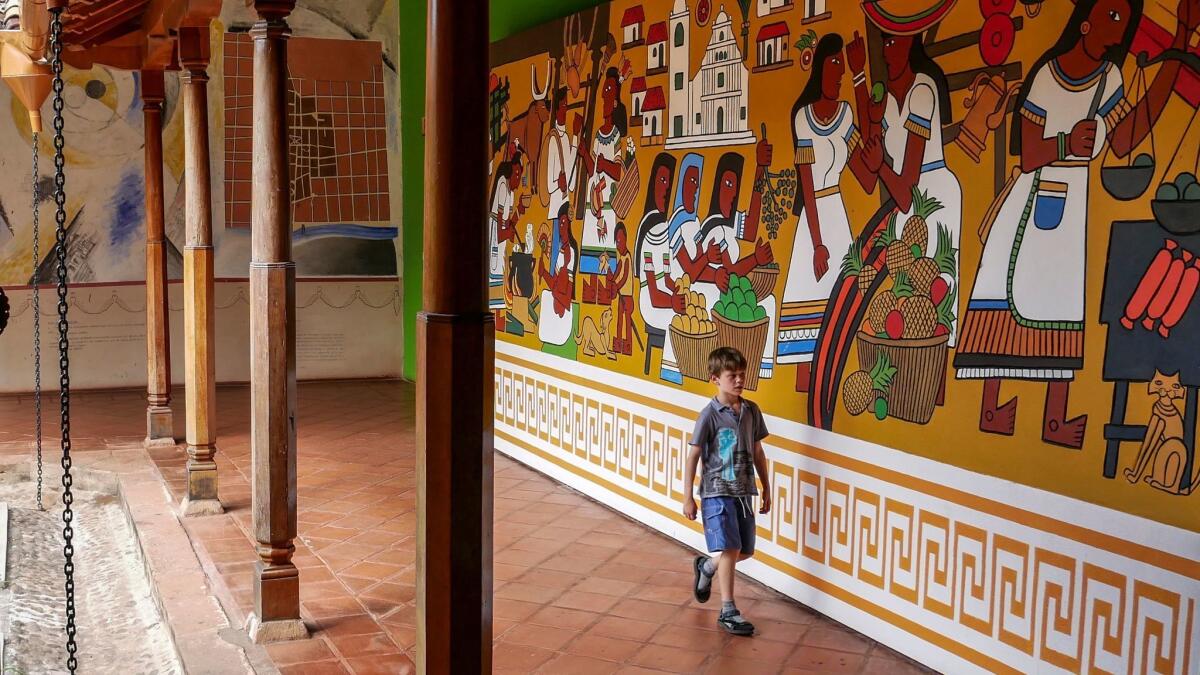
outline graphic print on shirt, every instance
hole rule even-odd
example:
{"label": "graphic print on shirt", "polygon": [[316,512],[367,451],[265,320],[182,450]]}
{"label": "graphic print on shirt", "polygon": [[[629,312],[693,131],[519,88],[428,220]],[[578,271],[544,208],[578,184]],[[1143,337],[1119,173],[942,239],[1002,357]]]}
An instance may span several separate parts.
{"label": "graphic print on shirt", "polygon": [[722,464],[721,479],[728,481],[734,481],[736,478],[735,467],[735,455],[738,444],[737,433],[735,429],[729,428],[723,428],[718,431],[717,440],[719,454]]}

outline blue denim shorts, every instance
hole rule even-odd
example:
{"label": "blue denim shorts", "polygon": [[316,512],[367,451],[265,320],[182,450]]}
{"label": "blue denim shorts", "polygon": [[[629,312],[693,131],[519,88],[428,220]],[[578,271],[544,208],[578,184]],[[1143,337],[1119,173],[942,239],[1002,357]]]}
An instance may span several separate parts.
{"label": "blue denim shorts", "polygon": [[756,536],[756,524],[752,497],[739,498],[722,496],[720,497],[706,497],[701,499],[701,510],[707,547],[710,552],[738,549],[742,553],[748,555],[754,553]]}

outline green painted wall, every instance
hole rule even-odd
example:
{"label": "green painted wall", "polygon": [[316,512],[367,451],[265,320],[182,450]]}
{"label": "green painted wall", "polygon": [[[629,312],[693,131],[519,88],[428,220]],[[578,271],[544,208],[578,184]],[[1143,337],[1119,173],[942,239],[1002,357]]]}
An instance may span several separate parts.
{"label": "green painted wall", "polygon": [[[401,230],[403,258],[404,375],[410,380],[416,376],[415,317],[421,306],[422,244],[423,229],[424,143],[421,126],[425,103],[425,52],[426,2],[414,0],[400,0],[399,5],[400,30],[399,35],[399,91],[402,169],[402,221]],[[555,18],[599,4],[603,0],[491,0],[490,39],[495,41]]]}

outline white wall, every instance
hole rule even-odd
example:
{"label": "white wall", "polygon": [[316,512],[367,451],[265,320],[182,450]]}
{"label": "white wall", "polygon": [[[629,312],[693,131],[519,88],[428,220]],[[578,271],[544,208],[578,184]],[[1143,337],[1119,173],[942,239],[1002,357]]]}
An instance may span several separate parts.
{"label": "white wall", "polygon": [[[402,373],[399,283],[394,280],[298,280],[297,285],[297,375],[299,379],[399,377]],[[141,284],[73,287],[70,292],[71,386],[83,389],[124,387],[145,388],[146,380],[145,289]],[[241,280],[218,282],[215,287],[217,382],[245,382],[249,380],[249,284]],[[20,290],[9,293],[13,317],[0,342],[0,393],[30,391],[33,386],[31,291]],[[56,296],[52,289],[41,291],[42,377],[44,389],[56,389],[58,378]],[[174,384],[183,384],[182,284],[172,282],[170,286],[172,375]]]}

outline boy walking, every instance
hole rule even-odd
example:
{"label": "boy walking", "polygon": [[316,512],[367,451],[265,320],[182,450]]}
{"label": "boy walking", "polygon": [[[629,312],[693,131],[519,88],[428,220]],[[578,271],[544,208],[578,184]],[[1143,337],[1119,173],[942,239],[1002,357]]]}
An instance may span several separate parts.
{"label": "boy walking", "polygon": [[[736,349],[725,347],[714,350],[709,357],[710,381],[718,387],[718,394],[700,411],[691,440],[684,475],[685,485],[692,486],[699,459],[704,464],[700,486],[701,512],[707,547],[717,557],[699,556],[694,561],[694,596],[699,603],[708,602],[715,576],[722,601],[717,623],[731,634],[748,636],[754,634],[754,627],[739,613],[734,600],[735,565],[753,555],[756,535],[752,498],[759,494],[753,477],[756,470],[763,487],[759,513],[768,513],[771,505],[769,477],[761,441],[769,435],[759,407],[741,396],[748,364],[746,358]],[[683,515],[692,521],[697,517],[697,505],[689,490],[683,501]]]}

